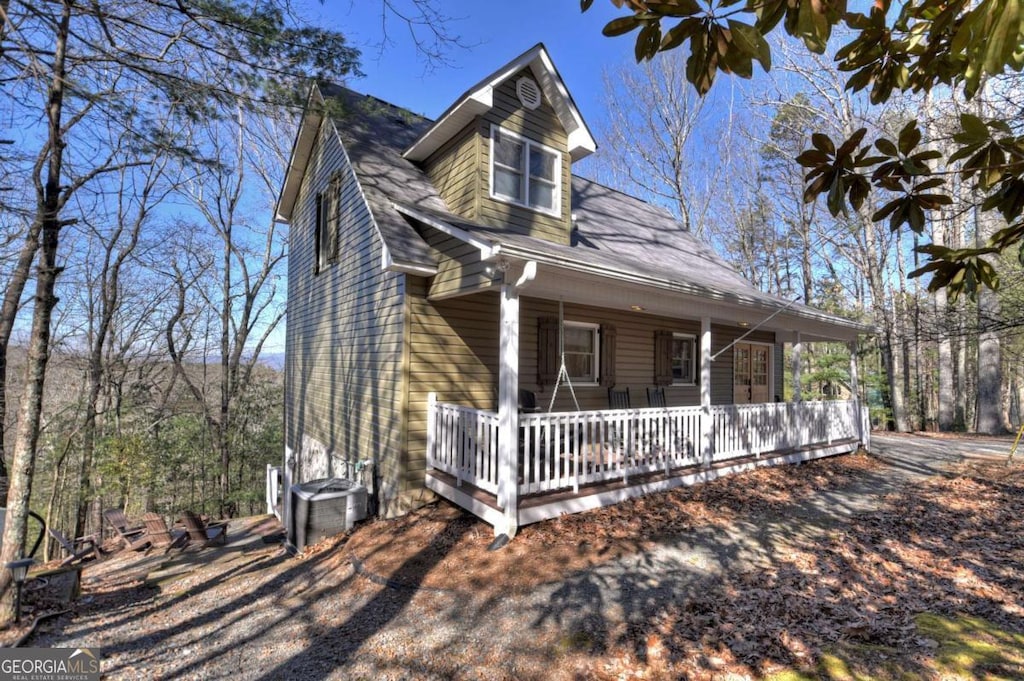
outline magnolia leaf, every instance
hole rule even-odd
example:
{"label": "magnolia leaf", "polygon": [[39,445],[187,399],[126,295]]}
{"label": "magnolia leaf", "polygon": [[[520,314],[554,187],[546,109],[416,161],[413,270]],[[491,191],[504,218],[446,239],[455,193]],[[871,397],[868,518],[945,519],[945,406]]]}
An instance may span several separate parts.
{"label": "magnolia leaf", "polygon": [[752,26],[730,19],[728,25],[732,34],[734,44],[746,54],[758,60],[765,71],[771,70],[771,54],[769,45],[759,30]]}
{"label": "magnolia leaf", "polygon": [[656,22],[651,22],[646,24],[637,36],[635,48],[635,57],[637,62],[651,59],[659,50],[661,43],[661,34],[660,23]]}
{"label": "magnolia leaf", "polygon": [[942,178],[932,178],[919,183],[914,188],[915,191],[927,191],[944,185],[946,181]]}
{"label": "magnolia leaf", "polygon": [[608,37],[613,37],[625,34],[635,29],[643,23],[640,18],[635,15],[631,15],[614,19],[604,26],[602,33]]}
{"label": "magnolia leaf", "polygon": [[680,45],[686,40],[697,34],[701,30],[702,26],[700,19],[690,18],[684,19],[666,33],[659,48],[663,51],[674,49]]}
{"label": "magnolia leaf", "polygon": [[857,146],[859,146],[865,135],[867,130],[862,127],[856,131],[841,145],[837,151],[837,156],[850,155]]}
{"label": "magnolia leaf", "polygon": [[696,0],[676,0],[671,3],[646,3],[648,10],[665,16],[674,17],[682,17],[694,15],[702,11],[702,8]]}
{"label": "magnolia leaf", "polygon": [[880,138],[875,141],[874,146],[885,155],[889,157],[896,157],[899,155],[899,151],[893,142],[884,138]]}
{"label": "magnolia leaf", "polygon": [[912,120],[903,127],[898,136],[898,144],[900,152],[905,155],[910,153],[920,142],[922,135],[917,126],[917,120]]}
{"label": "magnolia leaf", "polygon": [[850,205],[856,210],[860,210],[868,196],[870,192],[870,185],[863,177],[857,176],[852,180],[849,192]]}
{"label": "magnolia leaf", "polygon": [[811,139],[813,146],[817,149],[830,155],[834,155],[836,151],[834,144],[828,135],[820,133],[813,133]]}
{"label": "magnolia leaf", "polygon": [[954,140],[961,144],[968,144],[981,143],[985,141],[989,138],[989,129],[979,117],[966,113],[960,115],[960,123],[962,132],[954,135]]}
{"label": "magnolia leaf", "polygon": [[831,158],[828,153],[815,149],[811,149],[803,152],[796,157],[797,162],[806,167],[814,167],[824,163],[828,163]]}

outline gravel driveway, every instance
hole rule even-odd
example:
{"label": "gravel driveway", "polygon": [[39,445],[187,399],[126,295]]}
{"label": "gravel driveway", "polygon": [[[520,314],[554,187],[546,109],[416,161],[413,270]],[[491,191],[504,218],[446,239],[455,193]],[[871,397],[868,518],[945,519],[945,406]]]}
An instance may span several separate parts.
{"label": "gravel driveway", "polygon": [[572,678],[574,669],[605,649],[617,634],[660,615],[667,601],[681,602],[699,594],[726,573],[772,564],[796,542],[827,536],[854,514],[871,510],[903,484],[941,473],[947,466],[969,458],[1006,456],[1011,440],[955,440],[875,435],[872,452],[891,464],[838,489],[797,502],[776,513],[742,516],[726,530],[700,528],[646,551],[612,560],[522,594],[467,585],[446,589],[387,584],[365,570],[359,574],[342,551],[325,551],[306,559],[290,558],[254,537],[228,547],[216,560],[186,556],[189,570],[167,572],[161,585],[136,587],[132,580],[156,568],[163,558],[124,564],[121,574],[98,581],[85,598],[76,617],[65,616],[47,623],[27,645],[102,648],[105,679],[193,679],[525,679]]}

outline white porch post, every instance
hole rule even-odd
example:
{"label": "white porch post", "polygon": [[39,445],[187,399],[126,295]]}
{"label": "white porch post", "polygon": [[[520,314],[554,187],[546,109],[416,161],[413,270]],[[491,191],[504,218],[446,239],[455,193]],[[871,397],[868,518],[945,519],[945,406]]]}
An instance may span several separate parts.
{"label": "white porch post", "polygon": [[794,395],[793,401],[797,403],[802,402],[802,384],[801,380],[802,364],[802,345],[801,334],[798,330],[795,334],[795,339],[793,343],[792,360],[792,387]]}
{"label": "white porch post", "polygon": [[701,446],[702,465],[707,469],[711,466],[713,455],[713,425],[711,415],[711,321],[710,317],[701,317],[700,362]]}
{"label": "white porch post", "polygon": [[801,379],[802,363],[802,346],[801,333],[796,330],[792,348],[791,367],[792,371],[793,413],[791,425],[793,430],[790,435],[790,442],[792,447],[799,447],[805,444],[804,414],[802,404],[802,383]]}
{"label": "white porch post", "polygon": [[497,502],[504,511],[504,527],[495,526],[495,536],[505,534],[511,539],[516,534],[518,526],[518,455],[519,445],[518,408],[520,308],[518,293],[514,284],[506,282],[502,285],[500,307],[500,347],[498,389],[498,457],[499,465]]}
{"label": "white porch post", "polygon": [[859,396],[859,375],[857,357],[856,353],[857,345],[856,341],[852,341],[847,344],[850,353],[849,368],[851,398],[854,405],[854,418],[856,421],[856,431],[858,440],[861,445],[864,445],[864,441],[863,422],[861,416],[861,402]]}

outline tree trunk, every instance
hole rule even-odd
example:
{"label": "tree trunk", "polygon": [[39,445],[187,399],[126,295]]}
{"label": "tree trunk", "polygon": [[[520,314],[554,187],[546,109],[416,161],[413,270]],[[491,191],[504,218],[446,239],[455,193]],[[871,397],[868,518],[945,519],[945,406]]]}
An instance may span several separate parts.
{"label": "tree trunk", "polygon": [[34,221],[26,234],[10,279],[7,284],[2,305],[0,309],[0,478],[7,478],[6,453],[4,449],[7,409],[6,393],[7,383],[7,355],[10,339],[17,316],[22,296],[30,275],[31,267],[38,249],[41,221]]}
{"label": "tree trunk", "polygon": [[[956,420],[956,394],[954,381],[953,346],[947,326],[950,318],[945,288],[941,288],[934,293],[934,316],[938,337],[938,426],[940,431],[946,432],[954,430]],[[933,242],[937,245],[945,245],[941,228],[933,232]]]}
{"label": "tree trunk", "polygon": [[[1001,344],[998,334],[994,328],[1000,316],[1000,304],[997,294],[986,287],[980,287],[978,297],[978,322],[979,332],[977,354],[977,376],[978,384],[975,428],[976,432],[986,434],[1000,434],[1006,431],[1002,415],[1002,387]],[[982,216],[976,207],[975,216],[977,221],[977,237],[976,242],[979,247],[984,245],[996,228],[990,216]]]}
{"label": "tree trunk", "polygon": [[[10,484],[2,547],[0,551],[0,564],[5,564],[23,557],[30,497],[42,412],[43,391],[49,354],[50,328],[52,313],[57,301],[54,291],[59,272],[56,263],[61,225],[60,216],[60,191],[64,143],[61,126],[63,107],[66,49],[72,8],[66,1],[62,6],[61,17],[57,30],[47,110],[48,128],[48,159],[46,180],[37,212],[41,235],[41,246],[38,256],[36,291],[29,343],[24,391],[21,400],[10,472]],[[14,592],[10,570],[2,570],[0,574],[0,628],[9,626],[15,616]]]}

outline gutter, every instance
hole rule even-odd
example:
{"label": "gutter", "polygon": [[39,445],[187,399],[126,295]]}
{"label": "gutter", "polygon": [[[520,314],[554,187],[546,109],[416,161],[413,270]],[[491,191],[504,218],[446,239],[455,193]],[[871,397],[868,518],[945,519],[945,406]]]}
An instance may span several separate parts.
{"label": "gutter", "polygon": [[[603,265],[586,265],[574,259],[544,254],[507,244],[501,244],[501,253],[506,256],[524,260],[530,260],[586,274],[595,274],[641,285],[653,287],[717,301],[771,310],[781,313],[794,303],[775,305],[756,298],[727,293],[695,284],[658,278]],[[792,314],[802,318],[843,327],[867,333],[877,332],[874,327],[824,313],[809,312],[805,310],[791,310]]]}

